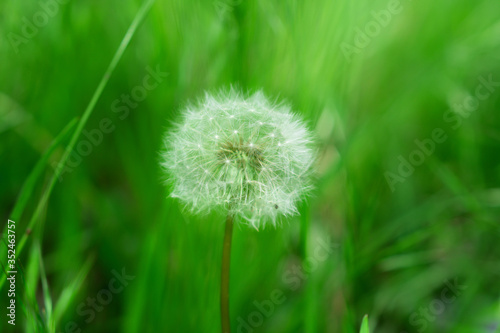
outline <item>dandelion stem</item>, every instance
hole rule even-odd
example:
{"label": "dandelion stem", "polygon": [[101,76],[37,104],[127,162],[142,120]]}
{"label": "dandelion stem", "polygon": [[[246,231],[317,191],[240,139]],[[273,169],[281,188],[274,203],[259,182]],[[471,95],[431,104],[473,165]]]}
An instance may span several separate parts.
{"label": "dandelion stem", "polygon": [[229,286],[230,264],[231,245],[233,225],[233,215],[228,214],[226,219],[224,240],[223,247],[222,263],[221,272],[221,292],[220,296],[221,308],[221,323],[222,333],[230,333],[229,301]]}

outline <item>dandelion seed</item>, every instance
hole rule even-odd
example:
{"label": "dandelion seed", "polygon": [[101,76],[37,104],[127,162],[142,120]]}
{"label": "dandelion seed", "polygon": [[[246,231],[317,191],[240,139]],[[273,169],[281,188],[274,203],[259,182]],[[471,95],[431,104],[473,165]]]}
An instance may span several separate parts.
{"label": "dandelion seed", "polygon": [[[268,224],[275,225],[279,216],[289,216],[297,214],[297,203],[306,196],[312,187],[312,164],[315,159],[311,135],[299,117],[292,113],[289,106],[282,104],[273,104],[260,91],[248,97],[232,89],[215,95],[207,94],[198,104],[191,106],[184,112],[179,125],[165,136],[166,151],[162,155],[164,169],[169,176],[168,180],[176,197],[189,209],[196,213],[208,212],[214,210],[225,211],[238,223],[245,223],[257,229]],[[217,141],[216,145],[212,144],[214,136]],[[232,113],[228,117],[228,109]],[[190,169],[188,164],[194,167]]]}

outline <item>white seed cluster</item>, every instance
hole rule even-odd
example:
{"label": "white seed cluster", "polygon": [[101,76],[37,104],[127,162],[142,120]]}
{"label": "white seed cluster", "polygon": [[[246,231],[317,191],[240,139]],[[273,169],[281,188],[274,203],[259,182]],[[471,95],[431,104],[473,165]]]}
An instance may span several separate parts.
{"label": "white seed cluster", "polygon": [[165,150],[162,156],[162,165],[169,175],[168,180],[172,187],[171,196],[178,198],[192,211],[197,213],[208,212],[214,209],[224,210],[236,217],[235,221],[246,222],[257,229],[262,225],[268,223],[275,224],[279,215],[293,215],[297,213],[296,203],[312,189],[312,165],[315,159],[311,136],[301,119],[292,113],[287,105],[274,105],[260,91],[246,98],[233,89],[213,95],[207,94],[198,104],[189,106],[183,113],[182,119],[165,137]]}

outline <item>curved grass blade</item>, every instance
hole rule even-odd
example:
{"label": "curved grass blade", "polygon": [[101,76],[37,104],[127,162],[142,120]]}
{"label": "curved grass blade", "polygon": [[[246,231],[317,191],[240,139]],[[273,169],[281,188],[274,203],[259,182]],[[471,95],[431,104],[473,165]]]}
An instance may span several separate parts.
{"label": "curved grass blade", "polygon": [[[56,181],[60,176],[65,165],[79,137],[97,102],[109,80],[110,77],[117,65],[129,43],[136,31],[140,23],[142,22],[155,0],[146,0],[143,4],[136,15],[120,44],[93,95],[80,120],[75,131],[72,136],[63,156],[60,161],[45,191],[42,196],[28,225],[28,229],[33,229],[34,226],[47,203],[51,193],[55,185]],[[17,247],[16,258],[18,258],[23,249],[28,236],[25,232]],[[0,280],[0,291],[5,281],[5,278]]]}
{"label": "curved grass blade", "polygon": [[[130,26],[121,43],[110,63],[102,78],[81,118],[60,162],[57,167],[55,172],[50,181],[48,186],[41,199],[29,223],[28,228],[32,229],[47,203],[56,181],[60,176],[65,165],[83,129],[106,85],[110,77],[117,65],[136,30],[138,26],[142,21],[154,2],[156,0],[147,0],[139,10]],[[17,255],[21,252],[27,239],[27,235],[24,234],[17,248]]]}

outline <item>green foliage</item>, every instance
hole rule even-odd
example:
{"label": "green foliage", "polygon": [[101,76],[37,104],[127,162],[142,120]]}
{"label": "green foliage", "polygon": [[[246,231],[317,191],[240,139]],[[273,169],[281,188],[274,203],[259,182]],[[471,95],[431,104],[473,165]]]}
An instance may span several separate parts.
{"label": "green foliage", "polygon": [[500,331],[499,238],[500,204],[500,116],[500,52],[498,3],[492,0],[396,1],[231,1],[107,1],[103,2],[1,1],[0,76],[0,224],[4,236],[0,248],[2,266],[0,308],[5,310],[8,300],[5,279],[7,239],[4,226],[9,218],[16,221],[17,258],[17,326],[11,328],[2,309],[0,332],[219,332],[219,285],[224,215],[191,216],[167,195],[159,162],[163,136],[188,102],[232,84],[249,91],[263,90],[269,97],[288,101],[320,138],[317,187],[311,200],[299,207],[301,215],[284,221],[282,228],[256,231],[234,227],[230,293],[233,332],[349,332],[368,331],[368,312],[372,332],[426,332],[483,333]]}

